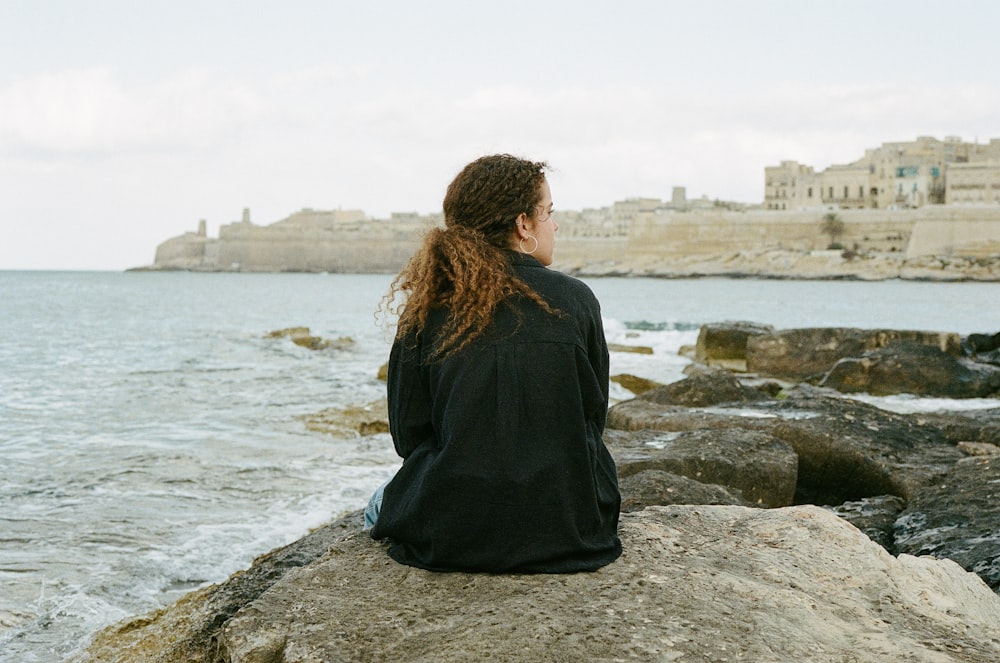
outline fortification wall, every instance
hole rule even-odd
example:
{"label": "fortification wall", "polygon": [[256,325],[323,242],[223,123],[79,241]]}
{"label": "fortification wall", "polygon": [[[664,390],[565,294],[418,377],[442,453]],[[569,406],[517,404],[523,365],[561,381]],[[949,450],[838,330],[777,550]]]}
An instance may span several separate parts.
{"label": "fortification wall", "polygon": [[[578,227],[558,235],[555,268],[571,271],[628,272],[698,257],[719,260],[750,252],[816,253],[826,249],[832,239],[860,253],[891,255],[910,260],[925,256],[1000,257],[1000,206],[980,207],[930,206],[909,210],[836,210],[844,231],[834,239],[822,232],[822,218],[829,210],[795,211],[749,211],[705,210],[682,212],[663,209],[636,213],[629,221],[612,228],[601,217],[602,232],[589,233]],[[246,221],[223,226],[217,241],[192,232],[166,241],[157,247],[155,269],[192,269],[210,271],[259,271],[395,272],[416,252],[425,231],[440,220],[439,216],[395,218],[391,220],[325,220],[313,213],[300,224],[293,217],[269,226],[258,226]],[[572,223],[586,224],[579,214]],[[559,222],[569,226],[572,221],[566,216]]]}

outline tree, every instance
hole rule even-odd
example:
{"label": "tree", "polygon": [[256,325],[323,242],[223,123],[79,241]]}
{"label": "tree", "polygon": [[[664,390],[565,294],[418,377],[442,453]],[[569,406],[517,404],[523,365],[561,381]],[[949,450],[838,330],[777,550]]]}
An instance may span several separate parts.
{"label": "tree", "polygon": [[830,236],[830,244],[828,248],[833,249],[842,248],[836,240],[843,235],[845,228],[845,222],[836,214],[831,212],[824,215],[821,225],[821,232]]}

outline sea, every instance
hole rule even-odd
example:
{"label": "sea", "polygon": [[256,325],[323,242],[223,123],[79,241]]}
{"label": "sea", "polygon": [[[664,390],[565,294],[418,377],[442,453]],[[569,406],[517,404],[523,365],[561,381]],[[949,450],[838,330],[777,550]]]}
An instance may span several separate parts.
{"label": "sea", "polygon": [[[371,492],[400,466],[388,435],[312,432],[303,419],[328,408],[365,405],[383,398],[386,386],[376,376],[388,353],[393,330],[375,314],[392,278],[387,275],[0,271],[0,662],[66,662],[79,654],[99,629],[167,605],[193,589],[223,580],[259,555],[294,540],[327,521],[364,506]],[[703,323],[746,320],[782,328],[837,326],[984,333],[1000,332],[1000,283],[805,281],[718,279],[584,278],[600,299],[608,342],[652,348],[653,354],[613,351],[612,374],[627,373],[667,383],[680,379],[689,362],[678,350],[694,343]],[[898,413],[1000,407],[997,399],[952,400],[899,396],[866,400]],[[328,350],[310,350],[268,333],[293,326],[308,326],[314,336],[340,341]],[[613,401],[632,396],[614,383]]]}

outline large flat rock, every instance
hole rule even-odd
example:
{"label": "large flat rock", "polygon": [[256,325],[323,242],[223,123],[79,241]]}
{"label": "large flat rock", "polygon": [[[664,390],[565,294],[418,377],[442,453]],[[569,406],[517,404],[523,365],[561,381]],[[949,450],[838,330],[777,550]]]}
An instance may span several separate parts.
{"label": "large flat rock", "polygon": [[809,506],[767,510],[733,506],[667,506],[623,515],[621,530],[625,552],[620,560],[596,572],[565,575],[436,574],[400,565],[388,558],[381,546],[359,531],[337,542],[323,559],[287,574],[222,627],[216,660],[238,663],[407,660],[412,661],[516,660],[521,661],[606,661],[630,659],[665,661],[810,661],[818,663],[851,661],[978,662],[1000,659],[1000,599],[977,577],[950,561],[890,555],[856,529],[825,509]]}

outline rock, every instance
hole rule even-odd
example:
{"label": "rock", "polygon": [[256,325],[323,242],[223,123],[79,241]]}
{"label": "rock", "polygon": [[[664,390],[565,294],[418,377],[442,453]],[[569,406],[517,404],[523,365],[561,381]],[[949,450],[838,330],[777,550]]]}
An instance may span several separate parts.
{"label": "rock", "polygon": [[265,338],[288,338],[297,345],[313,350],[324,350],[328,349],[341,350],[345,350],[350,348],[355,344],[354,340],[349,337],[341,337],[331,340],[311,335],[311,330],[307,327],[292,327],[269,332]]}
{"label": "rock", "polygon": [[991,335],[976,333],[969,335],[963,344],[963,348],[967,349],[970,354],[976,354],[989,352],[995,350],[1000,349],[1000,332]]}
{"label": "rock", "polygon": [[964,441],[958,443],[957,448],[970,456],[996,456],[1000,455],[1000,448],[996,444]]}
{"label": "rock", "polygon": [[[798,458],[797,493],[794,502],[830,505],[880,495],[893,494],[907,499],[916,489],[929,483],[938,474],[947,470],[963,455],[936,424],[947,419],[942,417],[932,423],[911,415],[896,414],[838,396],[828,390],[801,385],[782,391],[780,398],[694,409],[655,402],[656,390],[613,406],[609,410],[608,427],[633,432],[645,429],[674,432],[705,430],[761,431],[789,444]],[[975,421],[963,415],[963,432],[970,435]]]}
{"label": "rock", "polygon": [[381,546],[358,531],[336,542],[322,560],[288,574],[223,626],[218,639],[218,659],[234,663],[277,661],[288,663],[367,660],[446,661],[508,660],[529,661],[659,660],[844,662],[849,660],[982,661],[1000,657],[995,625],[1000,621],[1000,599],[975,577],[951,562],[905,556],[895,560],[856,529],[824,510],[812,507],[763,510],[740,507],[677,506],[653,508],[622,516],[623,557],[597,572],[562,575],[439,574],[402,566],[389,559]]}
{"label": "rock", "polygon": [[885,495],[866,498],[856,501],[850,501],[831,508],[832,511],[856,527],[890,553],[895,555],[894,525],[905,506],[905,502],[902,498],[892,495]]}
{"label": "rock", "polygon": [[614,352],[622,352],[642,354],[652,354],[654,353],[652,348],[647,346],[637,346],[609,343],[608,346],[609,351]]}
{"label": "rock", "polygon": [[899,552],[917,555],[932,555],[939,558],[947,557],[980,576],[995,590],[1000,590],[1000,461],[995,457],[972,457],[962,459],[932,485],[925,487],[914,495],[896,523],[894,535],[896,548]]}
{"label": "rock", "polygon": [[358,510],[316,530],[289,545],[270,552],[256,559],[248,570],[237,572],[222,584],[214,585],[191,592],[172,605],[146,616],[129,620],[102,630],[79,658],[73,659],[77,663],[216,663],[216,638],[221,627],[240,610],[249,605],[291,570],[311,564],[325,554],[331,546],[348,532],[356,532],[362,520],[362,512]]}
{"label": "rock", "polygon": [[829,387],[846,393],[865,392],[881,396],[904,393],[925,396],[953,398],[969,398],[986,397],[1000,390],[1000,369],[972,362],[963,358],[958,358],[935,347],[909,341],[901,341],[864,353],[860,357],[840,359],[820,381],[820,386]]}
{"label": "rock", "polygon": [[774,327],[751,322],[724,322],[702,325],[695,348],[695,359],[710,366],[717,366],[733,370],[746,370],[747,342],[750,337],[774,333]]}
{"label": "rock", "polygon": [[732,375],[723,371],[711,370],[695,372],[685,379],[644,392],[640,398],[657,403],[689,406],[694,407],[706,407],[723,403],[747,403],[768,399],[768,394],[752,387],[745,387]]}
{"label": "rock", "polygon": [[658,387],[663,386],[662,383],[629,374],[619,374],[610,377],[610,380],[620,385],[632,393],[637,395]]}
{"label": "rock", "polygon": [[887,330],[870,330],[846,328],[805,328],[786,330],[749,337],[747,341],[747,370],[765,375],[792,380],[819,380],[838,360],[851,357],[859,357],[866,352],[877,349],[898,341],[908,341],[933,346],[956,357],[961,354],[961,340],[957,333]]}
{"label": "rock", "polygon": [[308,430],[339,436],[371,435],[389,432],[387,400],[383,398],[361,406],[354,406],[327,408],[317,413],[302,417]]}
{"label": "rock", "polygon": [[639,511],[648,506],[683,504],[694,505],[730,505],[755,506],[739,496],[739,491],[721,485],[706,483],[660,470],[642,470],[618,480],[622,498],[621,512]]}
{"label": "rock", "polygon": [[798,458],[789,445],[763,432],[732,430],[694,431],[674,434],[644,431],[629,434],[619,433],[604,436],[617,465],[619,476],[623,478],[648,470],[656,470],[682,476],[707,484],[716,484],[732,490],[750,502],[767,507],[792,505],[796,489]]}

